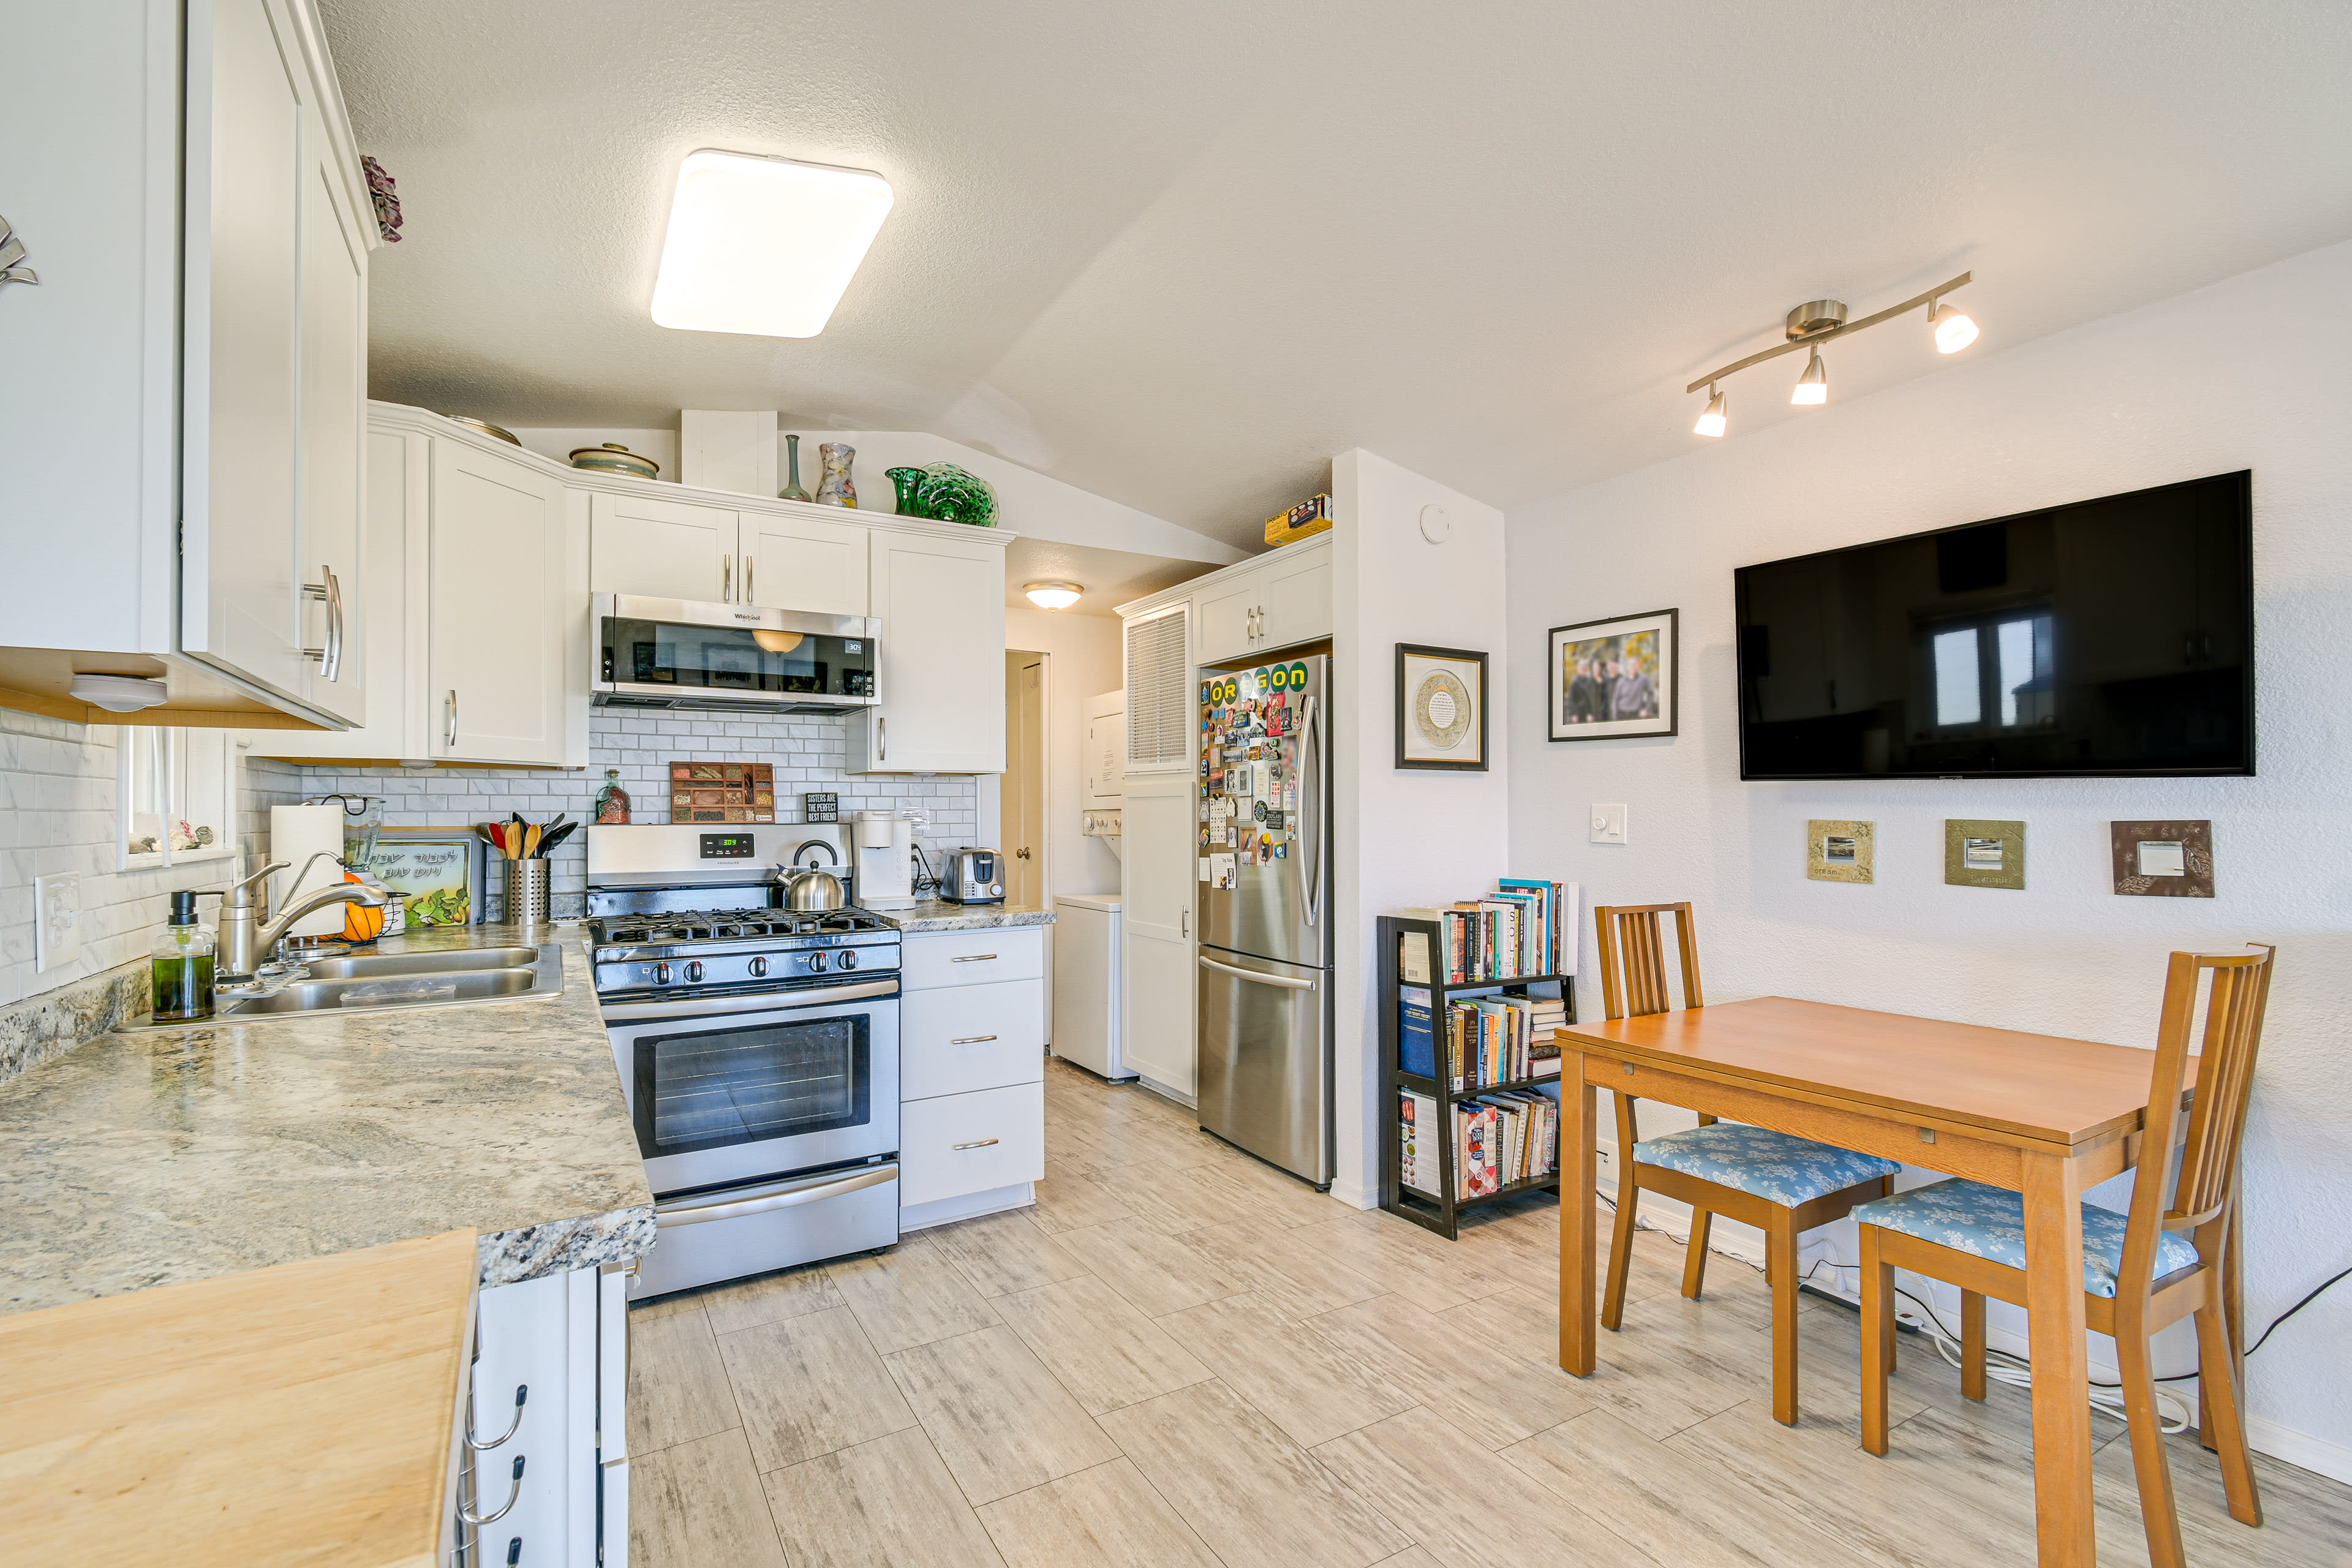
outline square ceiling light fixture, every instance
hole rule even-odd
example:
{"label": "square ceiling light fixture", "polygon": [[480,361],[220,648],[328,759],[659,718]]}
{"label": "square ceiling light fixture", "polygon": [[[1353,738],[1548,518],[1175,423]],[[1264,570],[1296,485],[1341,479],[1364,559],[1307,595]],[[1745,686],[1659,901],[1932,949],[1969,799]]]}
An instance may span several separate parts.
{"label": "square ceiling light fixture", "polygon": [[890,186],[876,173],[703,148],[687,156],[679,171],[651,313],[656,323],[673,329],[801,338],[821,333],[894,203]]}

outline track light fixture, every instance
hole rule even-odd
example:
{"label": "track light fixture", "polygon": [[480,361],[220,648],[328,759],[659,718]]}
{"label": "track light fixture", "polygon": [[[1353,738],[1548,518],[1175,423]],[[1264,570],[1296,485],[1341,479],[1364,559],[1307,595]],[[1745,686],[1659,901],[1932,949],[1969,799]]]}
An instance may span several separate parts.
{"label": "track light fixture", "polygon": [[1694,432],[1704,437],[1719,437],[1725,435],[1727,427],[1727,402],[1726,395],[1709,386],[1710,398],[1707,405],[1694,426]]}
{"label": "track light fixture", "polygon": [[1806,368],[1792,392],[1790,404],[1801,406],[1821,405],[1828,400],[1828,376],[1819,346],[1831,339],[1874,326],[1925,306],[1937,351],[1948,354],[1967,348],[1979,332],[1974,319],[1943,298],[1972,281],[1972,273],[1967,271],[1941,286],[1873,315],[1849,321],[1846,306],[1841,301],[1818,299],[1788,311],[1784,329],[1789,341],[1713,371],[1689,384],[1685,392],[1707,391],[1709,401],[1692,428],[1702,437],[1721,437],[1727,430],[1727,401],[1717,384],[1738,372],[1803,347],[1810,351]]}

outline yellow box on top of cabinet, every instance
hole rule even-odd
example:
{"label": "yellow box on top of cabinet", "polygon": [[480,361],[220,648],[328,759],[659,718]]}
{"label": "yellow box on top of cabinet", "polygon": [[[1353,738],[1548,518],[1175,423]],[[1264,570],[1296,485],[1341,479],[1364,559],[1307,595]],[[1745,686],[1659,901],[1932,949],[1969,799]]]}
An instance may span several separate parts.
{"label": "yellow box on top of cabinet", "polygon": [[1319,495],[1266,521],[1264,536],[1268,545],[1277,547],[1329,531],[1332,526],[1328,494]]}

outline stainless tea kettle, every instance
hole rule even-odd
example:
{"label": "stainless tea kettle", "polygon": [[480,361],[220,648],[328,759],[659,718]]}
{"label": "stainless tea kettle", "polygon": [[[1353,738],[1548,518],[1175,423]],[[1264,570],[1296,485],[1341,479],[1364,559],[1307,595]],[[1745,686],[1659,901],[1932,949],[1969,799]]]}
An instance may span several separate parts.
{"label": "stainless tea kettle", "polygon": [[842,880],[835,874],[812,865],[803,867],[797,864],[802,855],[814,848],[822,848],[838,866],[840,858],[832,845],[824,840],[806,840],[793,851],[793,864],[784,883],[784,908],[796,912],[824,912],[841,910],[846,901]]}

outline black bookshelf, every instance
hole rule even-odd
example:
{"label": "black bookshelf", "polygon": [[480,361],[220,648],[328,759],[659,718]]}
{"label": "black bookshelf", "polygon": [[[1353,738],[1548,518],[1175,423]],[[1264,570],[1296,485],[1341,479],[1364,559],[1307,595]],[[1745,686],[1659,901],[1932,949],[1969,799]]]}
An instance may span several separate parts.
{"label": "black bookshelf", "polygon": [[[1531,1089],[1559,1082],[1556,1075],[1451,1089],[1451,1079],[1405,1072],[1401,1066],[1402,991],[1408,986],[1402,974],[1402,937],[1411,931],[1427,934],[1433,973],[1446,973],[1446,935],[1442,921],[1385,915],[1377,921],[1380,1068],[1383,1094],[1380,1174],[1381,1207],[1450,1239],[1456,1237],[1462,1211],[1535,1192],[1559,1192],[1559,1173],[1501,1187],[1493,1193],[1463,1199],[1456,1194],[1455,1104],[1506,1090]],[[1439,1191],[1433,1198],[1402,1184],[1402,1135],[1397,1103],[1400,1089],[1428,1096],[1436,1107],[1434,1135],[1438,1147]],[[1572,976],[1546,974],[1410,985],[1430,993],[1438,1067],[1445,1066],[1444,1022],[1449,1001],[1474,994],[1528,994],[1532,987],[1557,987],[1570,1023],[1576,1018]]]}

